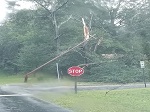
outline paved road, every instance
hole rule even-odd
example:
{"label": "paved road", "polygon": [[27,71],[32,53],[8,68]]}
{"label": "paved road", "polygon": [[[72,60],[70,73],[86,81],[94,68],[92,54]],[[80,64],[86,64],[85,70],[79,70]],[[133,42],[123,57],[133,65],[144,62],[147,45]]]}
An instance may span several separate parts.
{"label": "paved road", "polygon": [[[116,85],[93,85],[91,86],[87,85],[89,86],[85,85],[78,85],[78,90],[82,91],[83,90],[112,90],[125,89],[140,88],[145,88],[145,85],[143,83],[140,83],[136,84],[122,84],[118,85],[120,84]],[[72,91],[74,90],[74,86],[61,86],[51,87],[47,85],[34,85],[31,87],[29,87],[24,90],[26,90],[31,92],[36,91],[44,91],[59,92]],[[150,83],[147,83],[147,88],[150,88]]]}
{"label": "paved road", "polygon": [[60,107],[53,104],[47,103],[44,102],[34,98],[26,94],[26,96],[24,93],[23,97],[21,94],[14,94],[6,92],[5,92],[1,90],[0,93],[0,112],[72,112],[68,110]]}
{"label": "paved road", "polygon": [[[0,93],[0,112],[71,112],[71,111],[55,105],[54,104],[46,103],[42,101],[36,99],[31,96],[42,91],[42,92],[46,91],[55,92],[62,92],[73,91],[75,87],[71,86],[67,86],[51,87],[49,85],[45,84],[41,85],[37,84],[38,85],[27,86],[24,84],[16,84],[12,85],[9,85],[1,86]],[[114,85],[108,85],[90,86],[78,86],[78,90],[107,90],[122,89],[139,88],[144,88],[144,84],[140,83],[142,84],[132,84]],[[147,88],[150,88],[150,83],[147,83]],[[8,92],[3,92],[6,91]]]}
{"label": "paved road", "polygon": [[[26,95],[31,94],[35,94],[39,92],[43,92],[47,91],[52,92],[63,92],[74,91],[74,86],[50,86],[47,84],[35,84],[31,86],[27,86],[24,84],[16,84],[12,85],[7,85],[1,86],[1,89],[4,91],[11,92],[19,94],[24,94]],[[142,83],[137,83],[133,84],[129,84],[107,85],[94,85],[90,86],[84,85],[78,85],[78,90],[82,91],[83,90],[111,90],[126,89],[139,88],[143,88],[146,86]],[[147,83],[147,88],[150,88],[150,83]]]}

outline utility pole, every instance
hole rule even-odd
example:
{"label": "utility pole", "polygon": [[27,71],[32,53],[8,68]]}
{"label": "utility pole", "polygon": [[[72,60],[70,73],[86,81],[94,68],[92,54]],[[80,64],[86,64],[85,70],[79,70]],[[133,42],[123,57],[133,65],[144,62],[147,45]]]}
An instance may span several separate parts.
{"label": "utility pole", "polygon": [[90,38],[87,40],[85,40],[73,47],[59,54],[59,55],[52,59],[40,66],[36,68],[30,72],[26,74],[25,73],[24,82],[26,82],[28,81],[28,77],[33,73],[45,66],[56,60],[62,56],[75,49],[82,45],[87,41],[93,38],[96,38],[94,36],[90,35]]}

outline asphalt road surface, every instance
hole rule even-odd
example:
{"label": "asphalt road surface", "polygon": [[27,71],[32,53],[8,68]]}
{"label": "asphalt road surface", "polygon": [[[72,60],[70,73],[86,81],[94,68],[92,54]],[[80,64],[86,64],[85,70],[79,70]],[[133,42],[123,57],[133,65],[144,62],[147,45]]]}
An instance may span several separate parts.
{"label": "asphalt road surface", "polygon": [[[40,85],[42,84],[37,85],[27,86],[23,84],[15,84],[13,85],[7,85],[1,86],[0,93],[0,112],[73,112],[70,110],[68,110],[58,106],[54,104],[44,102],[33,97],[31,96],[39,92],[43,92],[47,91],[54,92],[64,92],[73,91],[75,87],[71,86],[60,86],[52,87],[46,84]],[[144,88],[144,84],[142,83],[138,83],[140,84],[132,84],[114,85],[107,85],[89,86],[78,86],[78,90],[80,91],[87,90],[114,90],[121,89],[140,88]],[[150,88],[150,83],[147,83],[147,88]]]}
{"label": "asphalt road surface", "polygon": [[5,92],[1,90],[0,93],[0,112],[72,112],[56,105],[44,102],[40,100],[39,100],[27,95],[15,94]]}

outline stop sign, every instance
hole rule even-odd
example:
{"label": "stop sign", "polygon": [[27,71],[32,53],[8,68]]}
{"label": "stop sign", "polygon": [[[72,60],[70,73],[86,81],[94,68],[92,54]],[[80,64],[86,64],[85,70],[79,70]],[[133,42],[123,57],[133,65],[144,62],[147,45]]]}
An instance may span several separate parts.
{"label": "stop sign", "polygon": [[68,74],[70,74],[72,76],[79,76],[83,74],[84,73],[84,69],[78,66],[73,66],[69,68],[68,69]]}

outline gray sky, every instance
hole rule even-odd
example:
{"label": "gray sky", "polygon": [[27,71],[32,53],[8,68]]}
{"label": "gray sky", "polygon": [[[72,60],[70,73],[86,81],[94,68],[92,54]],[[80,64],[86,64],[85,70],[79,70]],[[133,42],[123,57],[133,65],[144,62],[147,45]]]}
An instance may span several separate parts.
{"label": "gray sky", "polygon": [[0,0],[0,21],[4,20],[4,19],[6,15],[7,10],[6,7],[7,6],[5,0]]}
{"label": "gray sky", "polygon": [[[8,12],[11,12],[7,10],[7,4],[5,0],[0,0],[0,22],[2,22],[5,18]],[[19,6],[21,7],[14,7],[17,9],[24,9],[24,8],[28,9],[33,7],[33,4],[28,2],[29,3],[25,2],[18,2],[17,4],[21,5]]]}

